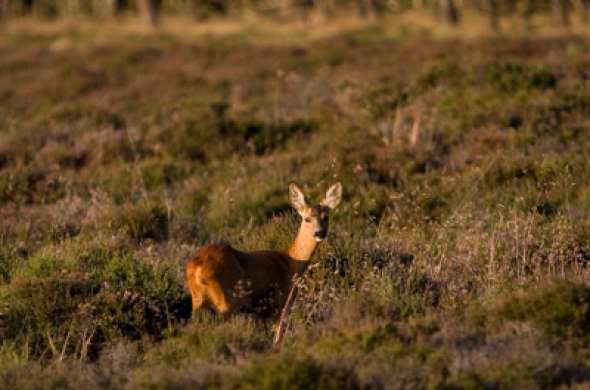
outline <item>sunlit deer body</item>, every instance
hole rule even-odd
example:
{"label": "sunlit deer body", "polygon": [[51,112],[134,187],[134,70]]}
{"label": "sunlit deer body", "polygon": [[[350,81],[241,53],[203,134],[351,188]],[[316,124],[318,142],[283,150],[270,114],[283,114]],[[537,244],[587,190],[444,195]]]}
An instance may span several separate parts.
{"label": "sunlit deer body", "polygon": [[289,194],[290,202],[302,218],[301,225],[294,241],[286,251],[265,251],[245,252],[239,251],[226,244],[216,244],[202,247],[188,263],[186,269],[187,284],[191,294],[193,312],[206,306],[225,316],[241,311],[252,311],[261,314],[273,312],[282,305],[290,290],[295,276],[300,274],[305,270],[316,247],[327,235],[329,211],[340,203],[342,192],[342,185],[338,182],[328,190],[325,198],[320,205],[308,206],[302,191],[294,184],[289,185]]}

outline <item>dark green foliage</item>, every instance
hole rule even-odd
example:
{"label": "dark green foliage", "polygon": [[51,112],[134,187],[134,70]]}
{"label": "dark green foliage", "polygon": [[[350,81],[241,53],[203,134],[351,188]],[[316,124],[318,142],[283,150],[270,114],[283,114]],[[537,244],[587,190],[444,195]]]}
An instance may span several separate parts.
{"label": "dark green foliage", "polygon": [[546,89],[555,88],[557,84],[557,77],[547,69],[536,67],[531,67],[517,63],[507,62],[505,63],[497,63],[489,65],[482,71],[483,75],[483,81],[493,87],[503,92],[513,93],[517,91],[524,90],[531,88],[542,89]]}
{"label": "dark green foliage", "polygon": [[5,244],[0,251],[0,285],[9,282],[12,276],[14,270],[22,259],[23,252],[19,253],[19,249]]}
{"label": "dark green foliage", "polygon": [[132,206],[128,207],[119,214],[115,214],[109,222],[111,228],[117,231],[122,231],[130,237],[138,242],[148,239],[152,239],[158,241],[166,240],[168,237],[168,230],[170,215],[163,205],[144,201]]}
{"label": "dark green foliage", "polygon": [[435,216],[446,204],[443,198],[439,196],[434,196],[428,197],[422,200],[421,206],[426,215],[429,217]]}
{"label": "dark green foliage", "polygon": [[27,204],[42,202],[52,202],[62,197],[64,189],[63,184],[58,177],[50,177],[43,168],[29,168],[27,169],[19,169],[10,171],[0,172],[0,203],[6,203],[15,202]]}
{"label": "dark green foliage", "polygon": [[187,119],[178,125],[163,132],[158,136],[158,140],[166,144],[169,152],[173,158],[183,157],[194,162],[204,162],[223,158],[229,153],[244,155],[252,154],[259,155],[268,154],[284,147],[292,137],[307,135],[318,128],[315,121],[308,119],[298,119],[291,122],[270,123],[246,118],[229,118],[225,116],[224,111],[214,107],[215,117],[211,117],[205,113],[204,118],[194,119]]}
{"label": "dark green foliage", "polygon": [[285,140],[296,134],[306,134],[312,131],[316,126],[313,122],[301,121],[296,121],[291,123],[281,123],[269,125],[254,122],[245,124],[241,131],[243,140],[246,144],[255,154],[260,155],[265,153],[271,151],[279,145],[284,144]]}
{"label": "dark green foliage", "polygon": [[355,376],[354,372],[341,366],[335,367],[326,367],[317,362],[311,357],[304,356],[295,358],[291,356],[287,355],[278,359],[269,361],[267,360],[254,363],[245,373],[244,377],[241,380],[241,387],[256,389],[299,389],[303,388],[314,389],[355,389],[359,388],[358,380]]}
{"label": "dark green foliage", "polygon": [[443,62],[432,66],[431,68],[425,71],[417,81],[414,88],[416,89],[415,94],[423,93],[429,89],[438,86],[448,87],[450,83],[456,84],[465,78],[465,73],[455,62]]}
{"label": "dark green foliage", "polygon": [[200,125],[197,120],[189,119],[184,121],[177,127],[171,129],[161,134],[159,140],[166,144],[171,155],[177,158],[182,157],[191,161],[200,162],[205,161],[208,154],[206,151],[205,145],[208,134],[206,128],[208,126],[212,126],[212,124]]}
{"label": "dark green foliage", "polygon": [[157,160],[159,161],[145,161],[141,166],[141,173],[143,182],[145,185],[147,190],[152,191],[160,187],[171,187],[176,182],[186,178],[189,174],[187,167],[183,165],[173,162],[164,162]]}
{"label": "dark green foliage", "polygon": [[103,254],[90,251],[78,259],[69,260],[50,258],[41,258],[29,266],[27,278],[21,273],[5,292],[5,337],[22,342],[26,340],[30,354],[46,359],[49,352],[55,353],[55,343],[60,343],[60,351],[82,357],[86,354],[96,355],[105,342],[111,342],[122,337],[137,339],[148,336],[158,339],[175,321],[188,317],[190,309],[182,288],[166,271],[157,271],[127,255],[116,255],[107,259]]}
{"label": "dark green foliage", "polygon": [[578,339],[586,344],[589,340],[590,326],[590,289],[584,285],[574,284],[566,282],[557,282],[552,285],[541,289],[532,288],[525,294],[521,296],[517,295],[498,309],[498,314],[508,320],[529,321],[544,331],[547,336],[554,340]]}
{"label": "dark green foliage", "polygon": [[94,321],[91,318],[92,312],[86,312],[85,308],[92,308],[92,303],[87,300],[96,294],[99,289],[99,284],[95,281],[90,281],[83,275],[75,275],[71,277],[51,277],[14,283],[8,295],[8,311],[5,315],[7,327],[4,332],[5,338],[23,341],[28,339],[30,351],[33,355],[41,357],[49,352],[54,338],[61,344],[59,349],[63,348],[70,326],[75,334],[70,334],[72,345],[65,345],[66,353],[78,353],[84,341],[81,332],[88,331]]}

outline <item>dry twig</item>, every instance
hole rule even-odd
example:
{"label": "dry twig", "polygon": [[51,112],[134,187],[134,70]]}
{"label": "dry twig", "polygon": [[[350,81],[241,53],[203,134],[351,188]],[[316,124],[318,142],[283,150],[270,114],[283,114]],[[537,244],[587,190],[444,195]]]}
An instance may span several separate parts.
{"label": "dry twig", "polygon": [[273,341],[273,345],[278,345],[282,341],[284,334],[286,330],[286,324],[287,318],[296,296],[298,287],[298,279],[296,276],[284,305],[280,316],[279,320],[275,329],[275,335]]}

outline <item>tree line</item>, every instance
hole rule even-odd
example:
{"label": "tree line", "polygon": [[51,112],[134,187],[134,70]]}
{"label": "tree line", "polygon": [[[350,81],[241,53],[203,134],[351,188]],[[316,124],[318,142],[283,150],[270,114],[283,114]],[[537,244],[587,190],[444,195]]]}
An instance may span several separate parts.
{"label": "tree line", "polygon": [[0,20],[27,17],[54,19],[62,17],[75,17],[106,18],[132,14],[138,14],[146,24],[155,27],[163,16],[170,15],[188,15],[197,19],[212,17],[229,17],[251,12],[271,17],[287,19],[294,18],[317,18],[328,19],[346,13],[357,13],[364,18],[375,20],[385,17],[390,14],[399,14],[412,10],[422,10],[433,13],[454,26],[462,22],[465,11],[473,11],[485,15],[493,29],[499,29],[501,18],[519,16],[526,19],[541,13],[552,14],[556,22],[566,26],[572,23],[572,17],[578,17],[585,23],[590,23],[590,0],[0,0]]}

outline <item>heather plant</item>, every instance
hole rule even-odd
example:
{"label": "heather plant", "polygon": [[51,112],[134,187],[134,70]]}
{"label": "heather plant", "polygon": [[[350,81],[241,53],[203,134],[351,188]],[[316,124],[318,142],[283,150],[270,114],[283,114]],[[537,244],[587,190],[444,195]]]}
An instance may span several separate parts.
{"label": "heather plant", "polygon": [[[41,30],[11,29],[0,35],[0,384],[10,388],[128,388],[147,387],[286,388],[549,388],[585,386],[590,379],[589,352],[590,166],[587,159],[590,104],[588,41],[584,35],[495,36],[447,40],[432,36],[398,35],[381,24],[295,40],[289,33],[221,32],[215,36],[181,36],[171,30],[144,34],[122,26],[107,38],[89,27],[65,28],[58,23]],[[319,199],[330,184],[340,180],[345,190],[341,205],[330,215],[330,233],[302,277],[280,346],[272,346],[273,322],[245,313],[223,320],[208,310],[191,317],[191,301],[185,285],[184,265],[203,244],[225,241],[241,250],[286,250],[299,223],[285,192],[291,180],[299,183],[309,199]],[[164,16],[176,11],[165,1]]]}

